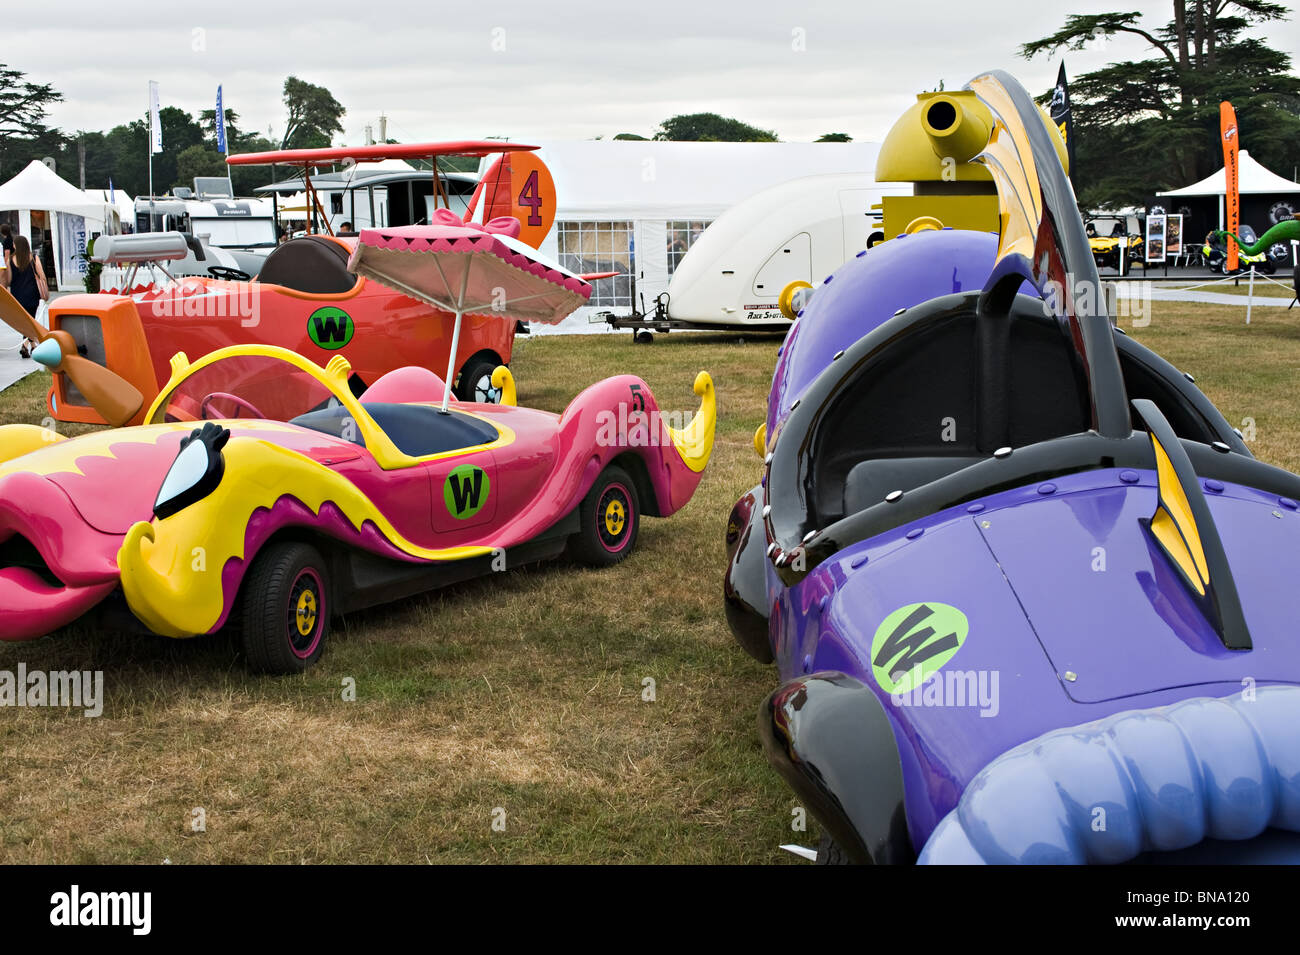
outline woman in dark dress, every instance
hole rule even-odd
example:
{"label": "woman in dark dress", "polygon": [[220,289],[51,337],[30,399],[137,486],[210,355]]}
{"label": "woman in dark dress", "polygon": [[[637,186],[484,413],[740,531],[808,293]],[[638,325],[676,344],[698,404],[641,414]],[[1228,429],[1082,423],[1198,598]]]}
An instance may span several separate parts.
{"label": "woman in dark dress", "polygon": [[[41,301],[48,297],[48,288],[40,262],[32,255],[29,241],[25,236],[14,236],[14,246],[9,265],[9,269],[4,272],[4,281],[9,291],[30,315],[35,318]],[[29,357],[32,342],[24,341],[21,351],[23,358]]]}

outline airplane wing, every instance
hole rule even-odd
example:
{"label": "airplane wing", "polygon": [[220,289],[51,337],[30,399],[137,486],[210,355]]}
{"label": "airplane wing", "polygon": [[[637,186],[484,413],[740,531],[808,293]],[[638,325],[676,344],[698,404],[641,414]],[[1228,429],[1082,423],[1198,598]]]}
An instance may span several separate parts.
{"label": "airplane wing", "polygon": [[308,167],[351,160],[358,163],[381,161],[387,159],[428,159],[440,156],[464,156],[479,157],[495,154],[536,150],[538,146],[495,140],[467,140],[431,143],[379,144],[364,146],[280,150],[230,155],[226,160],[229,165],[257,165],[280,164]]}

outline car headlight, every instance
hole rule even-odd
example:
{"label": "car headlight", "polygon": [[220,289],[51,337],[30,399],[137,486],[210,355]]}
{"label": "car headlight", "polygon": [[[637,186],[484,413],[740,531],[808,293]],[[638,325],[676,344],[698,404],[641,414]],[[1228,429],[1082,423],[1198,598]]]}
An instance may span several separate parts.
{"label": "car headlight", "polygon": [[224,473],[224,457],[221,451],[231,436],[230,431],[212,423],[208,423],[182,440],[179,451],[164,480],[155,501],[154,514],[159,519],[169,517],[211,493],[219,484]]}

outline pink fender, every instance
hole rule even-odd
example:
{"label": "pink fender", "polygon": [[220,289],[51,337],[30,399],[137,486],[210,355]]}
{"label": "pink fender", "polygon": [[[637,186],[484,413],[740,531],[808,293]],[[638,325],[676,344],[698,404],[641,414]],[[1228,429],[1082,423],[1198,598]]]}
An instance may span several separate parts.
{"label": "pink fender", "polygon": [[36,573],[23,567],[0,567],[0,639],[18,641],[43,636],[79,618],[104,599],[118,584],[117,552],[122,536],[98,531],[87,524],[64,491],[45,478],[21,471],[0,478],[0,546],[18,534],[37,548],[43,560],[62,585],[51,585]]}
{"label": "pink fender", "polygon": [[[696,489],[711,451],[717,411],[711,380],[702,372],[696,382],[696,392],[702,398],[702,407],[689,427],[680,429],[668,427],[647,384],[635,375],[614,376],[591,386],[574,398],[559,420],[554,451],[556,462],[545,483],[532,494],[532,503],[510,523],[503,538],[481,542],[493,546],[509,547],[538,535],[576,508],[602,471],[622,455],[633,454],[640,460],[654,499],[641,502],[644,511],[652,516],[668,516],[687,503]],[[521,478],[526,466],[517,458],[501,460],[501,478],[508,481],[513,473]]]}

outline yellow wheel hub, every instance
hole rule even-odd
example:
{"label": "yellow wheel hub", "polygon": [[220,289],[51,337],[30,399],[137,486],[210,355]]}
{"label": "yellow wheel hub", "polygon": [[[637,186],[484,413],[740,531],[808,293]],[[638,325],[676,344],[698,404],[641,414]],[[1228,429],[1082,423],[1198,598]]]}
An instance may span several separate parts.
{"label": "yellow wheel hub", "polygon": [[317,602],[314,593],[310,590],[304,590],[298,600],[295,617],[297,627],[301,635],[306,636],[312,633],[317,617]]}
{"label": "yellow wheel hub", "polygon": [[605,509],[604,520],[607,532],[613,537],[617,537],[622,531],[626,523],[626,510],[622,502],[617,500],[611,500]]}

